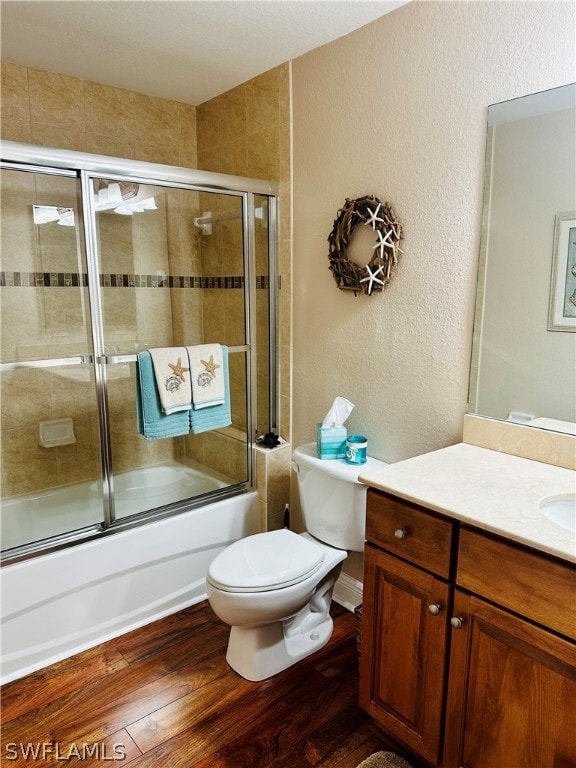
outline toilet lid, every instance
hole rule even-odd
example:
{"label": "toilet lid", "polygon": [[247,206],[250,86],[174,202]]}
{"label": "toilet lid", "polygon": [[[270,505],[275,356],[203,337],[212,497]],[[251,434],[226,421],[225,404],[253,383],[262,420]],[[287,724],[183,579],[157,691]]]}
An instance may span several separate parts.
{"label": "toilet lid", "polygon": [[252,535],[233,543],[214,559],[208,570],[208,579],[215,586],[225,591],[235,592],[272,590],[300,582],[309,576],[320,567],[325,557],[323,549],[304,538],[286,529]]}

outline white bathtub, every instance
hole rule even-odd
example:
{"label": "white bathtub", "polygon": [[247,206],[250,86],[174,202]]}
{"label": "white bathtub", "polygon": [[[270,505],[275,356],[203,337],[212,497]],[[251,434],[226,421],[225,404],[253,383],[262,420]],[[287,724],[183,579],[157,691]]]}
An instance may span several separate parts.
{"label": "white bathtub", "polygon": [[[100,482],[84,482],[66,486],[62,486],[40,492],[20,495],[3,500],[1,504],[1,527],[2,549],[7,549],[101,522],[103,517]],[[119,473],[114,476],[114,493],[116,518],[120,519],[153,508],[201,495],[228,485],[227,479],[215,474],[207,474],[203,468],[187,466],[171,461]]]}
{"label": "white bathtub", "polygon": [[258,531],[257,493],[251,492],[213,503],[166,519],[1,568],[0,574],[2,595],[1,608],[2,684],[205,599],[205,576],[210,562],[225,546],[242,537]]}

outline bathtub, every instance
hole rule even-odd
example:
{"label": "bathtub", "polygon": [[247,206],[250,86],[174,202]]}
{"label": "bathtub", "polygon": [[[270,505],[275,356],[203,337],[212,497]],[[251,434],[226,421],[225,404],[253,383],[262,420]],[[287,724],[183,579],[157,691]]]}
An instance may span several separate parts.
{"label": "bathtub", "polygon": [[[2,643],[1,682],[5,683],[205,599],[205,576],[211,560],[234,540],[258,532],[258,505],[256,492],[248,492],[134,528],[1,568],[1,637]],[[135,477],[126,477],[126,493],[129,488]],[[134,490],[134,503],[138,504],[138,491]]]}
{"label": "bathtub", "polygon": [[[7,549],[101,522],[103,517],[102,507],[101,482],[83,482],[72,485],[58,487],[36,493],[24,494],[2,500],[1,507],[1,526],[2,548]],[[227,479],[213,473],[208,475],[205,469],[169,461],[120,473],[114,475],[115,518],[120,519],[157,507],[201,495],[228,485]]]}

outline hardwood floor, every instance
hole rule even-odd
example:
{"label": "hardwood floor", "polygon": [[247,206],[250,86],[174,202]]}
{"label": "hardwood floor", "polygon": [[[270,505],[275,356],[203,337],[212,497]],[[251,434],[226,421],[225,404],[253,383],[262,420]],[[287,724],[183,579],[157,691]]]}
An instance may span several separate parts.
{"label": "hardwood floor", "polygon": [[229,629],[216,618],[206,601],[7,685],[2,690],[2,764],[15,766],[96,765],[128,765],[132,768],[298,768],[355,768],[366,756],[386,747],[371,730],[369,718],[358,706],[358,668],[354,615],[333,603],[334,633],[327,647],[270,680],[257,683],[243,680],[226,665],[225,654]]}

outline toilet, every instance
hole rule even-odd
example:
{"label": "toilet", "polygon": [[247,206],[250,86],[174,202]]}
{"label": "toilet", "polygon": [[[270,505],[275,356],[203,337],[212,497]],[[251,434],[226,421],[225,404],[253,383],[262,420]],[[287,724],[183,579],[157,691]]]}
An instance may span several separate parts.
{"label": "toilet", "polygon": [[271,677],[323,647],[329,641],[333,628],[330,607],[333,588],[349,551],[363,551],[365,536],[366,487],[358,479],[359,475],[386,467],[385,463],[372,458],[360,466],[348,465],[345,460],[322,460],[317,457],[315,442],[294,449],[292,467],[297,476],[302,513],[307,532],[298,534],[286,529],[272,531],[249,536],[230,545],[212,561],[207,573],[207,593],[210,604],[216,615],[231,627],[226,659],[233,670],[248,680],[257,681]]}

